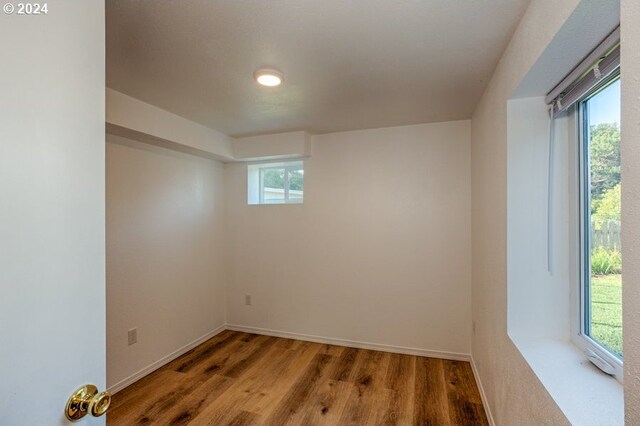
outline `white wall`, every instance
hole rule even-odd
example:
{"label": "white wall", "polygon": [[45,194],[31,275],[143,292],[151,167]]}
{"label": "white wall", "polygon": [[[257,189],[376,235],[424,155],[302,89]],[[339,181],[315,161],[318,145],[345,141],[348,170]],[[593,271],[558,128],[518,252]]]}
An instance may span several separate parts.
{"label": "white wall", "polygon": [[628,425],[640,425],[640,242],[640,167],[638,161],[640,157],[640,89],[640,57],[637,52],[640,45],[640,3],[636,0],[622,0],[621,9],[622,53],[621,61],[622,95],[621,141],[622,145],[622,218],[624,229],[622,245],[623,265],[623,312],[624,318],[625,420]]}
{"label": "white wall", "polygon": [[[534,373],[507,334],[507,298],[512,299],[512,287],[507,288],[507,272],[512,265],[506,247],[514,240],[505,233],[514,231],[506,210],[520,204],[520,228],[526,225],[526,210],[516,189],[506,186],[518,184],[506,166],[514,154],[512,141],[508,141],[509,114],[518,113],[511,106],[523,101],[508,101],[513,97],[543,96],[585,55],[617,25],[620,15],[618,1],[572,0],[549,2],[533,0],[523,17],[492,78],[472,118],[472,231],[473,253],[472,284],[473,318],[476,324],[472,353],[492,412],[497,424],[566,424],[569,418],[577,424],[619,422],[622,410],[620,386],[614,380],[598,374],[573,345],[549,341],[550,346],[556,346],[553,359],[549,359],[549,354],[531,345],[525,351],[537,351],[531,365],[536,364]],[[577,243],[574,235],[569,240],[569,285],[576,281],[577,259],[572,254]],[[549,332],[546,319],[538,325],[531,322],[527,325],[540,336]],[[576,224],[575,210],[569,208],[569,214],[558,219]],[[532,197],[540,196],[534,185],[526,185],[522,179],[519,183],[522,190],[533,190]],[[577,315],[574,295],[570,294],[568,313]],[[556,338],[565,338],[566,322],[562,316],[558,322],[562,325]],[[625,347],[625,370],[629,371],[628,356],[634,359],[633,349],[628,353]],[[539,256],[532,255],[531,274],[540,263]],[[576,397],[576,390],[592,389],[588,397]],[[631,103],[637,112],[637,97],[628,97],[629,90],[623,89]],[[532,238],[531,243],[542,249],[542,238]],[[625,295],[625,315],[629,316],[629,296]],[[551,315],[557,317],[559,304],[551,306]],[[625,43],[630,52],[637,51],[637,44]],[[552,294],[545,279],[543,296]],[[625,316],[625,345],[629,339],[627,320]],[[559,245],[556,237],[555,249],[567,250],[565,243]],[[525,270],[516,278],[527,281]],[[576,171],[570,167],[569,184]],[[637,298],[630,317],[635,318]],[[532,159],[537,155],[534,147],[530,147]],[[575,146],[567,154],[577,156]],[[596,373],[587,376],[583,371],[589,369]],[[567,264],[566,260],[555,265],[564,268]],[[576,203],[575,192],[570,199],[570,203]],[[625,65],[623,59],[622,73],[625,82]],[[576,411],[581,404],[590,408]],[[561,374],[572,380],[559,380]],[[590,411],[603,417],[586,415]],[[628,261],[625,257],[625,276]],[[567,296],[563,287],[562,299]],[[549,387],[544,389],[541,380]],[[625,231],[625,241],[630,235]]]}
{"label": "white wall", "polygon": [[[107,382],[110,387],[222,325],[225,320],[224,217],[224,166],[217,161],[197,157],[107,134]],[[127,346],[127,331],[136,326],[138,330],[138,344]]]}
{"label": "white wall", "polygon": [[230,137],[222,133],[174,114],[114,90],[106,88],[106,115],[107,129],[113,134],[142,141],[176,150],[219,160],[231,160],[233,156],[233,143]]}
{"label": "white wall", "polygon": [[[469,121],[452,122],[329,134],[312,137],[312,157],[305,161],[305,184],[304,205],[247,205],[247,164],[227,164],[227,223],[231,272],[228,296],[228,322],[232,324],[355,341],[465,354],[470,352],[470,166]],[[244,306],[244,294],[252,294],[252,306]]]}
{"label": "white wall", "polygon": [[237,138],[233,139],[233,150],[234,158],[238,160],[253,160],[251,159],[265,160],[283,158],[293,158],[309,156],[310,152],[311,137],[307,132],[301,131],[292,132]]}
{"label": "white wall", "polygon": [[473,115],[471,128],[472,150],[472,220],[473,278],[472,282],[473,318],[476,324],[472,353],[492,412],[497,424],[568,424],[567,420],[532,371],[507,335],[507,101],[578,4],[577,0],[550,1],[533,1],[521,21]]}
{"label": "white wall", "polygon": [[[570,277],[571,264],[569,252],[570,241],[575,243],[569,224],[569,216],[571,201],[578,202],[573,190],[570,195],[569,173],[576,170],[569,161],[568,118],[566,114],[556,118],[554,124],[551,215],[551,247],[547,245],[547,227],[549,147],[549,119],[548,108],[543,97],[512,100],[508,102],[507,191],[508,331],[513,340],[517,335],[520,339],[545,338],[570,340]],[[577,181],[573,178],[572,183],[577,188]],[[551,257],[551,266],[548,261],[548,252]]]}
{"label": "white wall", "polygon": [[[0,425],[68,425],[63,413],[66,402],[75,388],[91,382],[104,391],[105,384],[104,156],[105,78],[104,1],[85,2],[49,2],[48,16],[20,16],[0,13],[0,39],[2,43],[0,106]],[[104,424],[104,418],[83,420],[84,425]]]}

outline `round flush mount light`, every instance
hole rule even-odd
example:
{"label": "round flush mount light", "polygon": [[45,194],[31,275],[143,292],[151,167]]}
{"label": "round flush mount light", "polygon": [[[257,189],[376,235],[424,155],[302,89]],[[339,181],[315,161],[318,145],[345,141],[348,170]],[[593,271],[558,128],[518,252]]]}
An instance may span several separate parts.
{"label": "round flush mount light", "polygon": [[278,86],[282,83],[283,79],[283,73],[272,69],[260,69],[254,72],[254,77],[256,81],[260,84],[264,86],[273,87]]}

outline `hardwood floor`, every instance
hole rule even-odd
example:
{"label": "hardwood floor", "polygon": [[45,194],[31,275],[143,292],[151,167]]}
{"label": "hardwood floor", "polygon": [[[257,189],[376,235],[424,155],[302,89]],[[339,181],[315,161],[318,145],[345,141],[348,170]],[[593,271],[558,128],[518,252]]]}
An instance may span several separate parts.
{"label": "hardwood floor", "polygon": [[109,426],[131,425],[487,425],[487,420],[469,363],[350,348],[236,332],[227,330],[223,332],[113,396],[112,406],[107,416]]}

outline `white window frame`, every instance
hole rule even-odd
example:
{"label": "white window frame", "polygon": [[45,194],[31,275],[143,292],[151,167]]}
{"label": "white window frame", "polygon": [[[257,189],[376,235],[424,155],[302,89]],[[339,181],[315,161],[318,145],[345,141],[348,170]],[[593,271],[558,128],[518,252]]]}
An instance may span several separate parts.
{"label": "white window frame", "polygon": [[[289,196],[290,191],[289,174],[291,171],[300,169],[300,167],[296,165],[282,166],[270,166],[259,168],[259,198],[260,204],[280,204],[297,203],[302,202],[298,200],[292,201]],[[266,172],[272,170],[284,170],[284,179],[283,183],[284,195],[284,203],[266,203],[264,199],[264,176]]]}
{"label": "white window frame", "polygon": [[[304,162],[299,159],[294,161],[287,161],[275,163],[258,163],[248,165],[248,204],[253,205],[271,205],[294,204],[302,204],[304,201],[304,189],[302,192],[302,198],[291,198],[290,193],[289,172],[297,170],[304,170]],[[284,202],[265,202],[264,195],[264,173],[270,170],[284,170],[284,182],[283,186],[284,192]]]}
{"label": "white window frame", "polygon": [[573,329],[572,341],[583,351],[591,350],[614,368],[614,376],[619,382],[623,383],[623,361],[587,334],[587,321],[589,321],[587,306],[587,286],[591,278],[590,251],[589,235],[587,231],[587,222],[591,227],[590,212],[590,177],[589,154],[587,146],[588,131],[587,127],[586,113],[583,106],[584,102],[615,81],[619,78],[619,69],[597,86],[588,92],[576,105],[573,112],[576,125],[575,133],[578,147],[578,203],[578,261],[577,282],[578,308],[572,319]]}

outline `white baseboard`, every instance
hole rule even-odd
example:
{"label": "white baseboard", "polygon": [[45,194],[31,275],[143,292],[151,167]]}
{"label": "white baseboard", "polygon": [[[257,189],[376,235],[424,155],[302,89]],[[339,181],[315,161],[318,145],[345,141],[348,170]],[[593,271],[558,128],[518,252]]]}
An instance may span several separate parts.
{"label": "white baseboard", "polygon": [[326,344],[387,352],[452,360],[463,361],[471,361],[470,354],[457,353],[422,349],[356,341],[295,333],[261,328],[227,324],[226,328],[231,330],[264,335],[287,338]]}
{"label": "white baseboard", "polygon": [[489,425],[494,426],[496,425],[495,421],[491,412],[490,406],[488,402],[487,397],[474,361],[472,356],[470,362],[475,379],[477,386],[479,390],[483,405],[488,419]]}
{"label": "white baseboard", "polygon": [[137,381],[173,360],[177,358],[207,340],[213,337],[226,329],[225,323],[215,329],[198,338],[193,341],[142,369],[113,385],[107,389],[112,395],[116,393]]}

